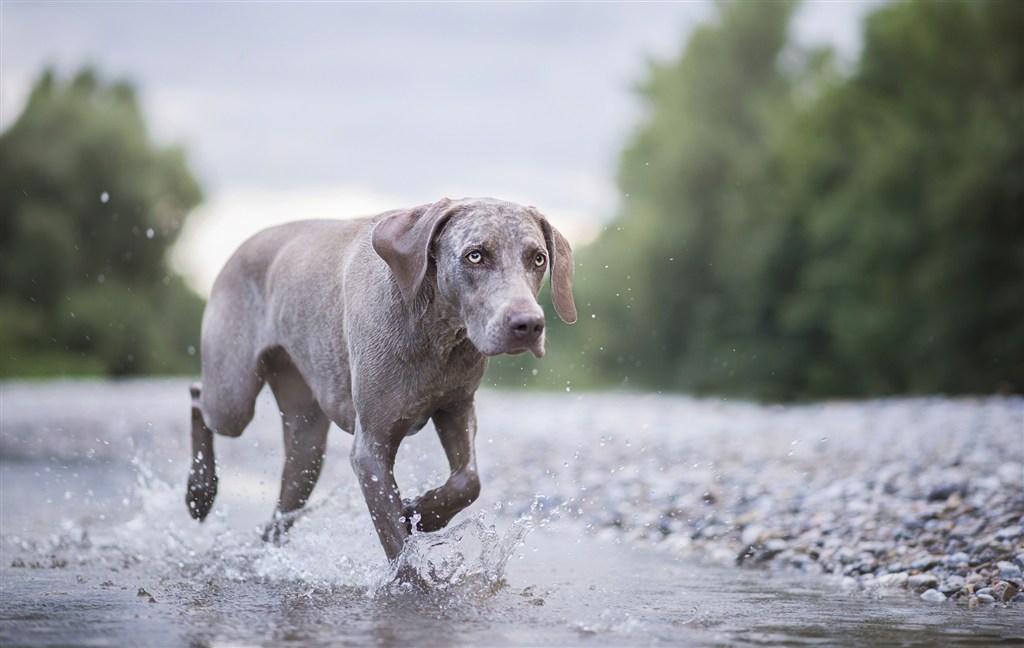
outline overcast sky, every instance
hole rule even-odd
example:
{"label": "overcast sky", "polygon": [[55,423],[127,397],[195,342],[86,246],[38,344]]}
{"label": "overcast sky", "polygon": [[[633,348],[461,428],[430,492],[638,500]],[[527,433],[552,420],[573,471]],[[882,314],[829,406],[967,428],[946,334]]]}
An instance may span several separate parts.
{"label": "overcast sky", "polygon": [[[186,146],[191,167],[205,190],[206,201],[190,219],[175,254],[176,265],[205,293],[220,266],[241,241],[268,224],[307,217],[346,217],[435,200],[443,196],[490,195],[536,205],[574,241],[585,241],[617,208],[614,175],[619,151],[643,111],[631,89],[643,78],[648,60],[677,57],[691,28],[715,15],[710,2],[534,3],[12,2],[0,2],[0,127],[7,127],[22,109],[29,89],[46,65],[68,77],[84,64],[94,65],[105,79],[126,78],[136,84],[154,139]],[[804,4],[794,25],[794,37],[803,44],[830,43],[848,58],[859,49],[860,22],[875,1],[817,1]]]}

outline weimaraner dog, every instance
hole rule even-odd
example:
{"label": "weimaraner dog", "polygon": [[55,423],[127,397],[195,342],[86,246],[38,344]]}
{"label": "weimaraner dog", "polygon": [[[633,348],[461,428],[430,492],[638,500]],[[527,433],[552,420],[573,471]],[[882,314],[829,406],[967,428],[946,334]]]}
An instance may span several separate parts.
{"label": "weimaraner dog", "polygon": [[[211,509],[217,488],[212,433],[237,438],[253,418],[255,397],[268,381],[282,413],[285,457],[279,501],[263,538],[278,542],[308,499],[320,474],[330,421],[354,436],[350,459],[387,558],[392,562],[400,553],[418,513],[418,530],[438,530],[477,498],[480,488],[473,444],[477,428],[473,399],[491,356],[531,352],[539,358],[544,352],[544,314],[536,299],[550,268],[552,301],[559,317],[570,324],[578,318],[572,295],[573,257],[567,241],[535,208],[489,198],[441,201],[360,220],[296,222],[261,231],[241,246],[218,276],[203,317],[201,340],[202,382],[192,386],[192,460],[185,499],[192,517],[202,521]],[[424,427],[432,418],[452,472],[444,484],[410,501],[402,501],[392,469],[401,440]]]}

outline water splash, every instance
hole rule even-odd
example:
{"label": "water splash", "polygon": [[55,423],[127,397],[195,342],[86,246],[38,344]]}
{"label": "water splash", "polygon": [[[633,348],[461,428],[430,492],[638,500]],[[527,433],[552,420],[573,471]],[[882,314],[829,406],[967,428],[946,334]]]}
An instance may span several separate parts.
{"label": "water splash", "polygon": [[260,522],[238,511],[239,502],[224,502],[200,525],[188,516],[182,497],[185,487],[182,480],[161,478],[145,461],[132,461],[135,482],[118,502],[120,510],[116,516],[66,519],[59,530],[42,539],[31,540],[13,536],[4,536],[5,554],[9,547],[18,564],[28,567],[75,566],[97,571],[159,578],[162,583],[252,583],[326,591],[362,592],[368,599],[413,593],[428,602],[479,601],[492,596],[503,587],[506,567],[527,534],[545,519],[536,506],[500,533],[483,512],[441,531],[411,535],[399,559],[388,565],[363,503],[350,484],[340,484],[305,509],[280,547],[262,540]]}
{"label": "water splash", "polygon": [[476,596],[492,594],[503,586],[505,569],[511,557],[534,526],[532,515],[516,519],[504,534],[499,534],[494,526],[485,526],[482,515],[468,519],[446,530],[427,534],[417,534],[407,538],[403,551],[370,591],[371,596],[392,595],[415,591]]}

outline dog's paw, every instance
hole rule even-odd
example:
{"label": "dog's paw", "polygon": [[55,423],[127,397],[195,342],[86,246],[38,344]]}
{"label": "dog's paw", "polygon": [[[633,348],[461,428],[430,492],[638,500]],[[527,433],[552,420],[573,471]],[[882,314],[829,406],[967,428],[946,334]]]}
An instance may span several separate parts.
{"label": "dog's paw", "polygon": [[281,546],[286,542],[288,529],[278,518],[266,525],[262,534],[262,541],[272,544],[277,547]]}
{"label": "dog's paw", "polygon": [[440,515],[422,511],[421,498],[404,501],[403,512],[407,532],[412,533],[414,523],[416,532],[430,532],[440,530],[446,526],[446,521],[441,519]]}
{"label": "dog's paw", "polygon": [[202,522],[207,516],[212,507],[217,491],[217,476],[207,472],[206,467],[201,465],[194,465],[189,475],[185,500],[191,517]]}
{"label": "dog's paw", "polygon": [[279,547],[285,544],[288,538],[288,534],[291,528],[297,519],[302,516],[305,511],[304,508],[286,513],[275,511],[273,519],[264,528],[262,535],[262,540]]}

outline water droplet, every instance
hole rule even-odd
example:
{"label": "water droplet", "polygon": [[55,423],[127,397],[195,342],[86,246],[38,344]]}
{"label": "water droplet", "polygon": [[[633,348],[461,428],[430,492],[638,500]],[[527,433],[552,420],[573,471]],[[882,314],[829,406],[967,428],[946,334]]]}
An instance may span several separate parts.
{"label": "water droplet", "polygon": [[146,235],[147,239],[153,239],[155,235],[154,229],[150,228],[149,227],[146,231]]}
{"label": "water droplet", "polygon": [[110,197],[108,192],[105,191],[101,193],[100,198],[101,203],[106,203],[108,202]]}

